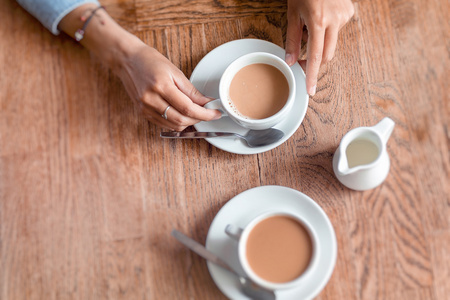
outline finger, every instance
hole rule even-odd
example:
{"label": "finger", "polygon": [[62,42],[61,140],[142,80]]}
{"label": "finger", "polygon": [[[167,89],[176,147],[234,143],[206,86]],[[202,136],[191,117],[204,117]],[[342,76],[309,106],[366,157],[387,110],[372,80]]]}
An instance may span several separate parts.
{"label": "finger", "polygon": [[324,33],[325,31],[321,28],[313,26],[308,26],[308,33],[309,35],[307,49],[307,55],[306,78],[306,83],[307,91],[310,96],[314,96],[316,91],[317,82],[317,78],[322,60],[323,53],[324,39]]}
{"label": "finger", "polygon": [[[185,94],[179,89],[175,85],[166,91],[163,96],[166,101],[171,105],[182,115],[192,119],[196,119],[198,123],[198,121],[208,121],[219,118],[222,115],[217,110],[207,109],[195,103]],[[206,100],[210,102],[210,99]]]}
{"label": "finger", "polygon": [[325,33],[325,37],[323,55],[322,59],[323,63],[325,63],[331,61],[334,56],[335,51],[337,43],[339,29],[334,27],[332,28],[328,28]]}
{"label": "finger", "polygon": [[344,20],[339,27],[339,31],[340,30],[354,17],[355,13],[355,8],[354,4],[350,1],[349,1],[344,9],[345,12],[346,10],[346,15],[344,16]]}
{"label": "finger", "polygon": [[161,127],[171,129],[171,130],[182,131],[188,126],[198,123],[198,120],[193,119],[182,115],[171,106],[166,112],[167,119],[164,118],[164,111],[161,115],[158,111],[156,111],[147,107],[143,108],[143,115],[153,123]]}
{"label": "finger", "polygon": [[148,109],[149,108],[143,108],[141,112],[142,112],[143,116],[153,124],[160,127],[172,130],[176,130],[170,125],[168,120],[166,120],[162,117],[156,111]]}
{"label": "finger", "polygon": [[[200,121],[208,121],[218,119],[221,117],[221,113],[217,110],[203,108],[204,105],[214,99],[205,96],[197,90],[189,80],[181,72],[181,76],[175,78],[175,83],[181,92],[188,97],[193,104],[200,115],[192,115],[192,117],[196,118]],[[190,104],[188,102],[186,105]]]}
{"label": "finger", "polygon": [[287,33],[286,38],[286,53],[285,60],[288,65],[291,66],[295,63],[300,53],[302,36],[303,34],[303,24],[299,15],[292,14],[288,19]]}
{"label": "finger", "polygon": [[176,78],[175,79],[175,83],[181,92],[185,94],[187,96],[195,103],[201,106],[203,106],[208,102],[212,100],[211,98],[205,96],[195,88],[191,82],[183,75],[185,74],[181,74],[181,76]]}
{"label": "finger", "polygon": [[[198,123],[200,120],[193,118],[187,116],[180,113],[173,104],[171,100],[164,99],[159,96],[156,99],[139,102],[140,107],[147,119],[160,126],[174,130],[182,131],[186,127]],[[166,122],[161,120],[165,120],[165,119],[164,114],[167,118]],[[173,88],[178,91],[177,87]],[[179,93],[183,95],[180,91]],[[192,101],[191,104],[196,105],[192,103]]]}

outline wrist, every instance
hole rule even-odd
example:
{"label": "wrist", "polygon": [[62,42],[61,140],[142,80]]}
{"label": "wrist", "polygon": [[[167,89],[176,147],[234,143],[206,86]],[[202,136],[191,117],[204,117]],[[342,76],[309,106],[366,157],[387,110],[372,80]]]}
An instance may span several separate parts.
{"label": "wrist", "polygon": [[86,47],[91,52],[105,64],[115,72],[117,72],[133,53],[134,49],[144,44],[139,38],[127,31],[115,22],[109,15],[104,22],[104,24],[100,24],[96,23],[92,31],[86,33],[87,37],[85,41],[82,41],[82,45]]}
{"label": "wrist", "polygon": [[135,48],[143,45],[143,42],[135,36],[127,31],[114,21],[104,9],[98,9],[93,15],[92,13],[98,6],[91,4],[86,4],[77,8],[62,19],[59,25],[60,29],[69,35],[73,37],[79,29],[83,27],[87,19],[92,16],[91,20],[87,24],[83,38],[80,43],[114,71],[121,68],[122,64],[130,57]]}

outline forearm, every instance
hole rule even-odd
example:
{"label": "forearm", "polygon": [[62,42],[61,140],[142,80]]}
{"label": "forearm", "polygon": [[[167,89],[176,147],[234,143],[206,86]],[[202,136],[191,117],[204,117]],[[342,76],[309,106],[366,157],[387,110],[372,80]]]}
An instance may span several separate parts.
{"label": "forearm", "polygon": [[98,0],[16,0],[20,5],[32,15],[36,18],[49,30],[55,35],[59,34],[58,25],[62,18],[79,6],[89,3],[99,5]]}

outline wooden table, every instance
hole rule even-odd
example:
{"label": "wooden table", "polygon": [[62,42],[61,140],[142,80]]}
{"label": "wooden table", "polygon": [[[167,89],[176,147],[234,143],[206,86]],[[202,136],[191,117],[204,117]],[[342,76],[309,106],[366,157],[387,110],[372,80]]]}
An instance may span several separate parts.
{"label": "wooden table", "polygon": [[[305,119],[293,136],[279,147],[258,155],[236,155],[218,149],[203,141],[172,141],[159,138],[160,130],[138,114],[119,80],[84,49],[65,35],[54,37],[13,1],[6,0],[0,11],[0,222],[0,299],[225,299],[209,275],[205,262],[175,241],[169,234],[176,227],[204,244],[213,217],[229,199],[248,189],[264,185],[281,185],[301,191],[316,201],[328,215],[335,229],[338,245],[337,263],[332,278],[316,299],[448,299],[450,294],[449,127],[449,42],[448,3],[444,1],[361,0],[355,2],[356,13],[353,19],[341,32],[335,59],[321,69],[317,95],[311,98]],[[286,1],[265,1],[207,0],[191,1],[109,0],[102,3],[120,24],[163,53],[189,77],[201,58],[217,46],[234,39],[259,38],[284,46],[286,26]],[[354,127],[374,125],[385,116],[392,118],[396,126],[387,147],[392,163],[389,176],[382,186],[365,192],[350,191],[338,182],[332,170],[332,156],[344,134]]]}

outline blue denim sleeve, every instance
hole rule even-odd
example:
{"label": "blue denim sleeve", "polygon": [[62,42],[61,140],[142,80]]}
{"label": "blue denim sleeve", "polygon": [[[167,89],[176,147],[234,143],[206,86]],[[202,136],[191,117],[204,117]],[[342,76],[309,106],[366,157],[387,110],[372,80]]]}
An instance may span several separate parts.
{"label": "blue denim sleeve", "polygon": [[32,15],[36,18],[48,29],[55,35],[59,34],[58,25],[62,18],[79,6],[86,3],[94,3],[98,4],[100,3],[96,0],[32,0],[16,0],[20,5]]}

